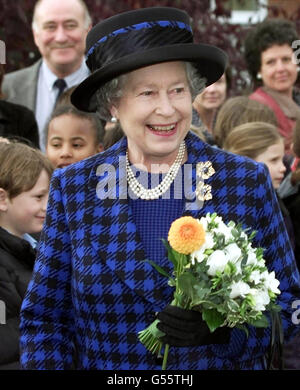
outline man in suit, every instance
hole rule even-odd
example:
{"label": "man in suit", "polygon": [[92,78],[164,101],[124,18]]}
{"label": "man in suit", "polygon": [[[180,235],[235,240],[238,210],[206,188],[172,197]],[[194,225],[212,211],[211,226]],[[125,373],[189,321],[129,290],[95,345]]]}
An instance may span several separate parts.
{"label": "man in suit", "polygon": [[[35,43],[43,57],[31,66],[8,74],[4,77],[3,91],[7,101],[23,105],[34,111],[38,124],[40,136],[40,145],[43,150],[43,133],[45,125],[52,111],[58,96],[63,90],[78,84],[90,74],[86,65],[84,56],[86,35],[91,27],[91,18],[83,0],[38,0],[34,9],[32,28]],[[55,83],[60,80],[59,84]]]}

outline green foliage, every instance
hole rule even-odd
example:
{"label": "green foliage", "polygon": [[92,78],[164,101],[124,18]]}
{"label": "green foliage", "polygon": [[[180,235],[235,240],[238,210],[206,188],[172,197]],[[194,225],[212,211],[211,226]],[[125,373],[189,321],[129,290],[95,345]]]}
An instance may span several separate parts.
{"label": "green foliage", "polygon": [[224,323],[224,321],[223,317],[219,311],[215,309],[205,309],[204,311],[203,309],[202,316],[203,320],[206,321],[211,332],[213,332]]}
{"label": "green foliage", "polygon": [[[206,240],[209,234],[210,239],[202,245],[207,246],[189,255],[181,254],[171,248],[167,241],[163,240],[168,256],[174,267],[174,277],[169,276],[167,272],[152,261],[147,261],[162,275],[168,278],[168,282],[174,289],[172,305],[201,312],[203,319],[207,324],[211,332],[222,326],[237,327],[248,333],[247,326],[266,327],[270,325],[267,317],[263,312],[279,312],[281,308],[275,304],[277,296],[280,292],[277,287],[279,283],[275,278],[273,273],[269,273],[264,261],[262,248],[253,249],[251,240],[255,237],[255,232],[250,232],[242,228],[242,225],[230,221],[227,225],[215,213],[211,215],[208,213],[205,218],[201,218],[199,222],[206,226]],[[139,338],[149,351],[159,353],[161,347],[155,325],[151,324],[148,328],[139,333]],[[168,349],[167,347],[164,356],[164,368],[166,363]]]}

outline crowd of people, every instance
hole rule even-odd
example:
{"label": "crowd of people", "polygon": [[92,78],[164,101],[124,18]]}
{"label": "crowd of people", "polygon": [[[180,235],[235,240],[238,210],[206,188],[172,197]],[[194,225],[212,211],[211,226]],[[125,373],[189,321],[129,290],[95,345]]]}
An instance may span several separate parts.
{"label": "crowd of people", "polygon": [[[109,370],[126,369],[155,370],[161,367],[161,359],[146,350],[136,335],[158,317],[172,351],[167,368],[175,370],[193,369],[246,370],[275,368],[300,369],[300,329],[293,319],[293,302],[300,301],[300,228],[299,224],[300,142],[300,96],[296,86],[299,69],[295,60],[292,44],[298,37],[294,24],[284,19],[267,19],[252,28],[245,41],[245,58],[249,74],[253,80],[253,91],[246,96],[228,96],[232,85],[230,60],[224,52],[215,46],[194,42],[190,16],[182,10],[171,7],[143,8],[115,15],[92,26],[92,18],[83,0],[37,0],[33,13],[32,32],[42,58],[30,67],[6,74],[0,64],[0,301],[5,303],[6,322],[0,325],[0,370],[23,369],[86,369]],[[167,238],[171,222],[182,216],[202,217],[214,211],[227,222],[231,220],[256,233],[253,245],[263,248],[268,270],[273,271],[280,282],[280,320],[284,341],[270,363],[270,350],[274,334],[272,327],[260,328],[248,325],[248,336],[242,329],[225,327],[211,334],[203,317],[193,310],[178,308],[169,310],[173,290],[145,259],[149,259],[172,272],[161,238]],[[198,165],[207,163],[213,167],[213,174],[204,176],[210,196],[195,192],[193,198],[186,196],[197,185]],[[188,167],[192,167],[190,180]]]}

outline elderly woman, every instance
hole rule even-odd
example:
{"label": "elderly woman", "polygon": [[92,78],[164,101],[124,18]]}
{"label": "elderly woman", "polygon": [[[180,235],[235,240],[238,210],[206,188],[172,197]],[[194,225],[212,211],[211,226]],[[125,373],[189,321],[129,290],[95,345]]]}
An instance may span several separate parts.
{"label": "elderly woman", "polygon": [[[143,259],[150,259],[173,272],[160,239],[166,237],[172,221],[184,214],[198,218],[214,211],[223,217],[225,221],[234,220],[257,232],[255,244],[264,248],[270,270],[274,270],[280,279],[282,320],[286,336],[290,337],[297,331],[291,320],[291,305],[299,288],[299,276],[275,196],[265,167],[256,163],[209,146],[189,131],[191,122],[193,94],[201,85],[214,83],[225,71],[226,55],[215,47],[194,43],[189,16],[183,11],[168,7],[153,7],[123,13],[102,21],[91,30],[87,39],[87,63],[93,73],[73,92],[72,101],[78,109],[90,111],[98,109],[104,119],[117,118],[126,137],[102,153],[54,173],[50,192],[48,210],[32,281],[22,307],[21,340],[22,367],[26,369],[70,369],[75,360],[77,369],[159,369],[162,363],[139,342],[138,333],[151,324],[157,312],[164,330],[163,342],[172,346],[167,369],[246,369],[263,368],[270,337],[270,329],[260,329],[249,326],[249,337],[241,330],[224,328],[211,334],[200,313],[170,306],[174,289]],[[210,162],[215,170],[213,175],[205,175],[208,192],[194,191],[197,184],[196,165],[200,162]]]}
{"label": "elderly woman", "polygon": [[298,69],[296,59],[294,55],[297,48],[293,46],[293,42],[298,40],[299,38],[294,26],[290,21],[279,19],[270,19],[259,24],[250,31],[245,41],[245,58],[249,72],[254,81],[255,86],[258,87],[249,97],[270,107],[274,112],[277,118],[281,135],[285,138],[285,150],[287,154],[292,154],[291,148],[292,134],[296,119],[300,117],[300,108],[294,100],[296,95],[294,86],[298,76]]}

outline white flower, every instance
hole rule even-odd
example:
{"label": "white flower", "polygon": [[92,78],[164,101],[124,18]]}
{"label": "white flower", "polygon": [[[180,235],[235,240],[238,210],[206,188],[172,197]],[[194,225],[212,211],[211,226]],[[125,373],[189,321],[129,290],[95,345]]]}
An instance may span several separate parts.
{"label": "white flower", "polygon": [[229,261],[235,264],[241,257],[242,253],[240,248],[239,248],[237,244],[233,243],[231,243],[224,248],[224,250],[228,259],[228,261]]}
{"label": "white flower", "polygon": [[216,216],[214,220],[217,224],[219,224],[223,223],[223,220],[221,216]]}
{"label": "white flower", "polygon": [[222,218],[220,221],[216,221],[218,217],[217,217],[215,221],[218,223],[218,227],[213,229],[215,233],[222,234],[223,234],[225,238],[225,242],[229,242],[227,241],[233,238],[232,237],[231,228],[227,227],[222,220]]}
{"label": "white flower", "polygon": [[255,304],[254,309],[257,311],[264,311],[269,303],[270,302],[270,298],[268,292],[265,290],[251,289],[249,293],[253,296]]}
{"label": "white flower", "polygon": [[232,300],[233,299],[239,296],[244,297],[250,292],[250,286],[246,283],[242,281],[238,281],[240,282],[236,282],[231,285],[231,291],[229,296]]}
{"label": "white flower", "polygon": [[254,248],[249,249],[248,257],[247,259],[247,263],[245,264],[250,265],[256,265],[258,263],[255,250],[252,249]]}
{"label": "white flower", "polygon": [[199,263],[203,261],[205,257],[204,253],[206,249],[210,249],[214,246],[214,242],[212,234],[210,232],[206,232],[205,237],[205,241],[203,245],[197,250],[192,253],[191,254],[191,261],[193,265],[195,262],[195,261],[199,262]]}
{"label": "white flower", "polygon": [[198,220],[200,224],[201,223],[205,231],[207,232],[207,228],[208,222],[206,217],[202,217],[200,218],[202,219]]}
{"label": "white flower", "polygon": [[215,275],[217,271],[223,272],[227,263],[228,263],[228,259],[223,251],[219,250],[216,250],[209,256],[207,260],[207,264],[209,267],[208,272],[207,270],[208,275],[214,276]]}
{"label": "white flower", "polygon": [[256,284],[256,285],[260,283],[261,279],[261,275],[262,275],[260,271],[256,270],[255,270],[253,271],[252,271],[249,277],[249,281],[251,282],[255,282],[253,283]]}
{"label": "white flower", "polygon": [[278,288],[278,287],[280,283],[275,277],[275,272],[273,271],[270,273],[267,272],[269,271],[264,271],[262,274],[262,278],[264,281],[265,287],[273,292],[273,293],[278,294],[280,293],[280,290]]}
{"label": "white flower", "polygon": [[242,257],[242,253],[240,249],[237,244],[233,243],[232,243],[228,245],[223,249],[228,260],[228,262],[235,264],[236,268],[236,272],[237,274],[241,274],[242,273],[241,264]]}

